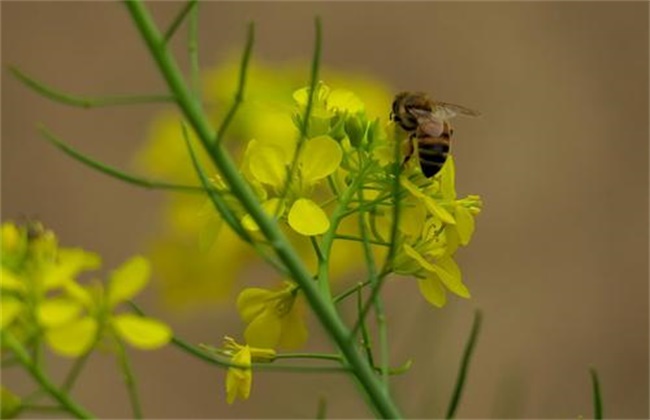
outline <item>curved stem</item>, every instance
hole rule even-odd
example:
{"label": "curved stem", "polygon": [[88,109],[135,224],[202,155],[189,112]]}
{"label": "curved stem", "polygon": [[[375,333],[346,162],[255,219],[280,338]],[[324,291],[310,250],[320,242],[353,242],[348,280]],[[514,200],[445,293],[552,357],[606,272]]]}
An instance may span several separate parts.
{"label": "curved stem", "polygon": [[214,130],[209,123],[207,118],[193,98],[182,78],[179,68],[164,45],[162,38],[149,13],[140,1],[132,0],[125,3],[150,52],[182,111],[216,166],[234,194],[249,213],[286,267],[296,282],[302,289],[308,302],[328,334],[338,346],[377,414],[386,418],[400,418],[399,410],[385,390],[370,366],[354,345],[348,341],[349,331],[331,304],[331,299],[322,296],[309,271],[276,222],[262,208],[256,196],[239,172],[231,157],[221,145],[211,142],[215,137]]}

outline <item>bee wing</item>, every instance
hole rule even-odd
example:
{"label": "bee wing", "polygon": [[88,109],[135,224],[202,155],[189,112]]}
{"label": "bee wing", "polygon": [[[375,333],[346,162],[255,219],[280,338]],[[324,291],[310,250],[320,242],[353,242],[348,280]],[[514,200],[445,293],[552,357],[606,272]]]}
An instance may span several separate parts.
{"label": "bee wing", "polygon": [[433,113],[431,111],[418,109],[412,109],[408,111],[417,119],[418,123],[418,130],[424,133],[429,136],[436,137],[441,136],[444,131],[444,120],[438,117]]}
{"label": "bee wing", "polygon": [[433,114],[442,119],[449,119],[459,115],[470,117],[477,117],[481,115],[481,113],[475,110],[467,108],[466,107],[454,104],[442,102],[435,102],[435,106],[433,112]]}

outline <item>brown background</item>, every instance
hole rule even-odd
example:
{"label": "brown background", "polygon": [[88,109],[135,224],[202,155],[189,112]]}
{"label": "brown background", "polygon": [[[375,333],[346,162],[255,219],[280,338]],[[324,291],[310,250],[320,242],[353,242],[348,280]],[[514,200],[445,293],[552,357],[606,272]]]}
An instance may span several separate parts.
{"label": "brown background", "polygon": [[[591,415],[589,366],[596,366],[601,374],[607,416],[648,418],[648,3],[211,3],[203,5],[201,20],[201,57],[205,66],[216,64],[225,52],[242,45],[246,20],[256,20],[258,32],[257,55],[273,62],[310,56],[314,14],[322,15],[324,27],[324,61],[328,66],[371,73],[398,88],[428,91],[443,99],[478,108],[486,115],[482,120],[459,123],[455,146],[460,194],[481,193],[486,204],[472,245],[458,256],[473,297],[470,302],[454,300],[443,310],[429,309],[415,288],[389,284],[386,291],[394,365],[412,357],[415,364],[410,374],[393,379],[393,387],[405,414],[413,418],[442,416],[474,307],[484,310],[485,322],[459,416],[565,418]],[[138,107],[85,111],[52,104],[29,91],[10,77],[3,67],[12,62],[54,86],[85,94],[162,91],[163,85],[123,6],[111,3],[2,3],[2,217],[38,216],[58,232],[64,244],[83,246],[103,254],[108,268],[141,249],[143,237],[152,233],[161,195],[133,188],[81,167],[39,139],[34,124],[42,122],[87,153],[124,167],[146,134],[147,123],[161,107]],[[256,373],[252,400],[228,408],[224,401],[222,372],[170,349],[153,353],[134,353],[143,403],[147,417],[314,417],[319,396],[328,398],[330,417],[363,417],[369,415],[348,377]],[[111,357],[97,355],[74,393],[82,403],[102,417],[128,417],[130,412],[123,386]],[[239,321],[220,307],[196,316],[178,316],[158,308],[156,312],[192,341],[216,342],[225,331],[238,331]],[[150,4],[159,22],[169,23],[179,3]],[[26,391],[30,383],[13,372],[3,372],[3,382]],[[64,373],[60,364],[54,364],[53,373]]]}

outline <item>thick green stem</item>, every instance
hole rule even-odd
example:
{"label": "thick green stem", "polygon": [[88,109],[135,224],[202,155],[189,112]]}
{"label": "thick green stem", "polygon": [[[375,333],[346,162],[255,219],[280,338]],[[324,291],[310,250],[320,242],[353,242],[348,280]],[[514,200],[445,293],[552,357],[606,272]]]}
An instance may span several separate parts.
{"label": "thick green stem", "polygon": [[349,331],[331,304],[331,300],[322,296],[310,273],[275,221],[266,214],[260,205],[257,198],[239,172],[233,161],[220,144],[213,144],[215,132],[184,82],[176,62],[164,46],[164,41],[146,8],[138,1],[127,1],[126,5],[135,23],[184,115],[195,131],[199,139],[235,195],[249,213],[295,280],[301,287],[309,304],[329,335],[338,346],[377,414],[386,418],[400,417],[399,410],[385,390],[369,364],[353,345],[348,341]]}

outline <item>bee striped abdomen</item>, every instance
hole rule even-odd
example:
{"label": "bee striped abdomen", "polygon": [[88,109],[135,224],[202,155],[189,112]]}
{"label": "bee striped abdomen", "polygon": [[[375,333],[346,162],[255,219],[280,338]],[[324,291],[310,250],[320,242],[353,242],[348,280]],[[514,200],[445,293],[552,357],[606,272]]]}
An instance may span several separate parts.
{"label": "bee striped abdomen", "polygon": [[421,170],[427,178],[432,177],[440,171],[446,161],[450,148],[450,141],[449,136],[445,133],[440,137],[434,137],[428,136],[424,133],[416,133],[415,141],[418,146],[418,152]]}

